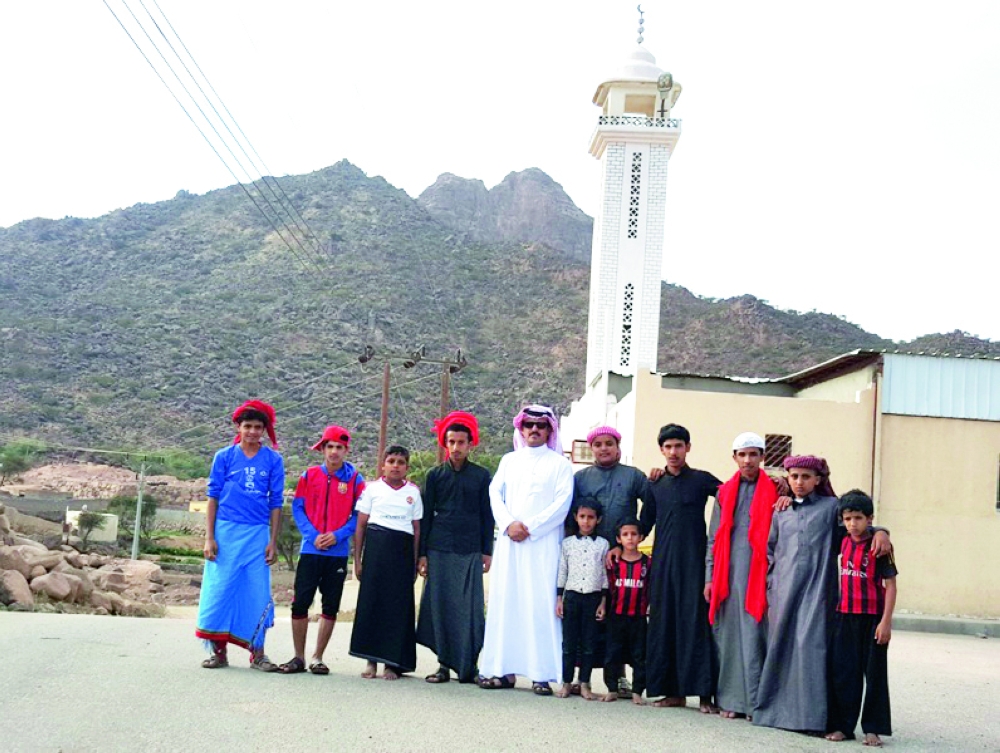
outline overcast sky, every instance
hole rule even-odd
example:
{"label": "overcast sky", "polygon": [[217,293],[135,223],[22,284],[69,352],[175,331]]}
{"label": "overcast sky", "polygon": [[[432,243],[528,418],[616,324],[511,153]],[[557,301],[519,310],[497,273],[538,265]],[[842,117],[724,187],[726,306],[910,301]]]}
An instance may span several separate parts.
{"label": "overcast sky", "polygon": [[[703,296],[724,297],[750,293],[784,309],[829,311],[893,340],[958,329],[1000,340],[997,281],[1000,253],[1000,2],[717,2],[644,2],[646,46],[685,89],[672,114],[683,119],[683,134],[671,162],[664,278]],[[599,164],[586,151],[599,110],[590,102],[594,91],[635,45],[637,14],[634,3],[507,0],[503,3],[199,0],[157,0],[274,175],[306,173],[345,159],[416,196],[443,171],[483,180],[490,188],[510,172],[534,166],[548,172],[589,215],[598,208]],[[35,217],[92,217],[136,203],[170,199],[179,189],[202,193],[234,182],[100,0],[0,3],[0,70],[4,70],[0,147],[0,227]],[[135,30],[123,0],[107,0],[113,10]],[[151,26],[139,0],[128,0],[128,6]]]}

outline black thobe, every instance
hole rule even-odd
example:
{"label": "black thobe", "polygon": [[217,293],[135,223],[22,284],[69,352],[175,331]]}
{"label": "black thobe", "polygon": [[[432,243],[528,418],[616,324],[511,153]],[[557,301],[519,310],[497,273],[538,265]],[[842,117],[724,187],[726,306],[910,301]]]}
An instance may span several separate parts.
{"label": "black thobe", "polygon": [[428,574],[422,594],[416,640],[436,653],[440,665],[454,670],[461,680],[470,681],[474,678],[479,655],[484,641],[485,622],[482,555],[492,555],[494,520],[489,499],[490,473],[484,468],[467,460],[457,472],[449,461],[429,471],[422,493],[424,516],[421,523],[420,555],[428,557]]}
{"label": "black thobe", "polygon": [[715,681],[714,649],[708,619],[708,605],[704,598],[704,567],[707,538],[705,515],[708,499],[716,495],[721,482],[710,473],[685,466],[677,476],[667,473],[651,485],[652,501],[642,506],[640,518],[644,533],[656,528],[650,575],[650,610],[647,640],[647,696],[652,697],[713,696]]}

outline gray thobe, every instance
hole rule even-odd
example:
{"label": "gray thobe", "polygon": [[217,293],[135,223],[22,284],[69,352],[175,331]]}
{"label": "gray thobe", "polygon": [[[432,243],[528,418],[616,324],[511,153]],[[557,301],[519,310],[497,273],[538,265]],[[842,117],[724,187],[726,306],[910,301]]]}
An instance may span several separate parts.
{"label": "gray thobe", "polygon": [[[719,674],[717,688],[717,705],[727,711],[752,715],[757,704],[757,692],[767,644],[767,623],[765,619],[759,623],[746,611],[745,604],[752,554],[748,537],[751,505],[757,482],[748,482],[741,478],[732,528],[729,576],[729,596],[718,606],[712,631],[717,650]],[[713,562],[713,549],[721,517],[721,505],[716,501],[712,514],[706,558],[705,583],[712,582]]]}
{"label": "gray thobe", "polygon": [[829,630],[837,599],[837,556],[844,529],[838,523],[838,498],[812,495],[773,515],[768,547],[769,568],[768,583],[768,643],[759,686],[753,724],[799,731],[827,731],[827,662]]}

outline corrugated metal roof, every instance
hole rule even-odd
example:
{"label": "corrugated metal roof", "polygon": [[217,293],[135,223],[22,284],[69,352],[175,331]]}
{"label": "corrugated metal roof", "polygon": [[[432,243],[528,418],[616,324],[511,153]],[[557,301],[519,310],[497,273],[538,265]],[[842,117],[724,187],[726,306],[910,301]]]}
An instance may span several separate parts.
{"label": "corrugated metal roof", "polygon": [[884,356],[882,411],[887,414],[1000,421],[1000,358],[945,358],[916,354],[891,353]]}

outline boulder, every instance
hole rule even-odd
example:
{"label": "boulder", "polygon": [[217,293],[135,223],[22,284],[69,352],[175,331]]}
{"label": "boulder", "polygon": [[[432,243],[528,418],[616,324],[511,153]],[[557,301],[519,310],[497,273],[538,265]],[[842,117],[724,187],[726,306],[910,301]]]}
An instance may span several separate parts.
{"label": "boulder", "polygon": [[[83,590],[82,579],[71,573],[62,572],[64,573],[59,573],[69,582],[71,589],[70,595],[64,600],[67,602],[79,603],[81,600],[81,591]],[[56,574],[54,570],[52,574]]]}
{"label": "boulder", "polygon": [[122,615],[126,607],[127,601],[116,593],[110,592],[105,594],[111,604],[111,614]]}
{"label": "boulder", "polygon": [[115,592],[119,594],[125,591],[128,587],[124,574],[119,569],[109,570],[103,568],[94,572],[93,575],[96,583],[102,590]]}
{"label": "boulder", "polygon": [[18,572],[27,580],[31,579],[32,565],[28,564],[27,560],[20,550],[12,547],[4,546],[0,548],[0,570],[13,570]]}
{"label": "boulder", "polygon": [[27,579],[18,570],[3,570],[0,574],[0,603],[5,605],[18,604],[25,606],[30,606],[34,604],[34,598]]}
{"label": "boulder", "polygon": [[90,576],[86,571],[73,568],[65,561],[55,567],[51,572],[59,572],[65,575],[74,577],[79,583],[78,588],[72,601],[82,604],[88,603],[90,595],[94,589],[94,585]]}
{"label": "boulder", "polygon": [[4,513],[0,513],[0,534],[9,534],[11,529],[10,524],[8,517]]}
{"label": "boulder", "polygon": [[82,569],[83,565],[80,553],[74,550],[64,553],[64,561],[76,569]]}
{"label": "boulder", "polygon": [[26,547],[44,552],[48,552],[48,548],[43,544],[33,539],[22,536],[14,536],[16,544],[15,545],[22,549]]}
{"label": "boulder", "polygon": [[148,591],[152,594],[156,594],[163,593],[165,589],[164,585],[160,583],[155,583],[151,582],[148,587]]}
{"label": "boulder", "polygon": [[97,590],[91,591],[89,602],[91,606],[97,609],[104,609],[106,614],[112,612],[112,602],[109,594]]}
{"label": "boulder", "polygon": [[64,553],[59,551],[53,551],[43,552],[39,551],[37,554],[33,553],[27,554],[26,558],[29,564],[33,567],[39,565],[43,566],[49,571],[64,560]]}
{"label": "boulder", "polygon": [[97,554],[90,554],[89,557],[89,566],[94,568],[98,568],[102,567],[107,564],[109,558],[103,555]]}
{"label": "boulder", "polygon": [[159,565],[151,561],[118,559],[103,566],[100,571],[117,570],[123,574],[128,586],[133,586],[145,592],[148,582],[163,583],[162,569]]}
{"label": "boulder", "polygon": [[110,614],[110,611],[105,607],[96,607],[93,613],[96,615],[106,616]]}
{"label": "boulder", "polygon": [[46,574],[46,570],[42,565],[37,565],[32,568],[31,573],[29,580]]}
{"label": "boulder", "polygon": [[44,575],[33,579],[31,583],[31,590],[36,594],[44,594],[54,601],[63,601],[69,598],[73,592],[73,587],[68,578],[62,573],[51,572]]}

